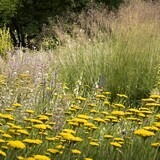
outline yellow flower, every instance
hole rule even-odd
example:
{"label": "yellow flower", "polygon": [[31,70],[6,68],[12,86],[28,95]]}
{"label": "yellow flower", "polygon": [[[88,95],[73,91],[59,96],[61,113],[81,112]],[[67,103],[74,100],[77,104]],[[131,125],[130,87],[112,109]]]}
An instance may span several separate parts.
{"label": "yellow flower", "polygon": [[82,110],[82,108],[78,106],[74,105],[76,106],[72,106],[71,108],[78,110]]}
{"label": "yellow flower", "polygon": [[122,138],[114,138],[115,141],[124,141],[124,139]]}
{"label": "yellow flower", "polygon": [[17,132],[25,135],[29,135],[29,134],[26,130],[20,129],[18,129]]}
{"label": "yellow flower", "polygon": [[160,130],[160,122],[154,122],[155,127],[159,128]]}
{"label": "yellow flower", "polygon": [[129,97],[124,94],[117,94],[117,96],[124,98],[128,98]]}
{"label": "yellow flower", "polygon": [[60,139],[56,137],[55,137],[47,137],[46,140],[51,141],[55,141]]}
{"label": "yellow flower", "polygon": [[146,129],[141,129],[137,130],[133,133],[140,136],[145,137],[155,136],[155,134],[153,132],[145,130]]}
{"label": "yellow flower", "polygon": [[148,99],[142,99],[143,102],[147,103],[152,102],[150,103],[155,102],[157,102],[155,100],[151,98],[146,98]]}
{"label": "yellow flower", "polygon": [[14,118],[12,115],[8,114],[1,114],[0,117],[7,120],[12,120],[13,122]]}
{"label": "yellow flower", "polygon": [[105,95],[110,95],[112,93],[110,92],[104,92],[103,90],[102,94]]}
{"label": "yellow flower", "polygon": [[4,110],[8,112],[13,111],[13,108],[7,108]]}
{"label": "yellow flower", "polygon": [[156,147],[154,148],[160,147],[160,142],[155,142],[157,143],[152,143],[151,146]]}
{"label": "yellow flower", "polygon": [[105,123],[107,122],[103,119],[98,117],[93,119],[93,120],[97,122],[101,122]]}
{"label": "yellow flower", "polygon": [[75,137],[70,133],[65,133],[63,132],[59,134],[65,139],[71,141],[79,142],[83,140],[83,139],[79,137]]}
{"label": "yellow flower", "polygon": [[8,150],[8,147],[6,146],[2,146],[0,147],[6,150]]}
{"label": "yellow flower", "polygon": [[103,95],[96,95],[96,98],[103,99],[107,98]]}
{"label": "yellow flower", "polygon": [[117,117],[113,116],[107,116],[104,118],[112,120],[117,120]]}
{"label": "yellow flower", "polygon": [[108,101],[104,101],[104,105],[110,105],[110,102]]}
{"label": "yellow flower", "polygon": [[113,115],[121,116],[124,116],[124,112],[122,111],[115,111],[117,110],[113,111],[110,113]]}
{"label": "yellow flower", "polygon": [[63,129],[63,132],[72,133],[70,134],[75,134],[76,132],[74,130],[70,129]]}
{"label": "yellow flower", "polygon": [[117,147],[120,147],[121,149],[122,145],[117,142],[110,142],[110,145]]}
{"label": "yellow flower", "polygon": [[128,117],[127,119],[126,117],[126,120],[133,121],[142,121],[140,119],[132,117]]}
{"label": "yellow flower", "polygon": [[77,154],[81,154],[81,151],[77,150],[78,149],[74,149],[73,148],[72,153]]}
{"label": "yellow flower", "polygon": [[60,135],[61,136],[65,139],[67,140],[71,140],[75,137],[70,133],[67,133],[64,132],[60,133]]}
{"label": "yellow flower", "polygon": [[80,114],[76,117],[88,120],[90,117],[88,115],[84,115]]}
{"label": "yellow flower", "polygon": [[143,111],[140,112],[147,115],[152,114],[152,111],[147,111],[143,110]]}
{"label": "yellow flower", "polygon": [[52,160],[48,157],[43,155],[34,155],[34,159],[37,160]]}
{"label": "yellow flower", "polygon": [[125,106],[123,104],[117,103],[113,105],[116,107],[119,108],[125,108]]}
{"label": "yellow flower", "polygon": [[70,121],[68,121],[69,124],[73,126],[79,126],[79,123]]}
{"label": "yellow flower", "polygon": [[91,158],[84,158],[84,160],[94,160]]}
{"label": "yellow flower", "polygon": [[35,123],[42,124],[44,123],[40,120],[29,118],[27,118],[24,120],[30,122]]}
{"label": "yellow flower", "polygon": [[21,126],[13,125],[10,127],[13,129],[21,129],[22,127]]}
{"label": "yellow flower", "polygon": [[13,105],[12,103],[12,106],[17,107],[22,107],[22,104],[18,103],[14,103]]}
{"label": "yellow flower", "polygon": [[83,124],[89,122],[87,120],[79,118],[74,118],[70,121],[74,122],[81,123]]}
{"label": "yellow flower", "polygon": [[23,142],[31,144],[37,144],[37,145],[42,143],[42,141],[38,139],[24,139]]}
{"label": "yellow flower", "polygon": [[0,143],[2,143],[6,141],[2,139],[1,140],[0,138]]}
{"label": "yellow flower", "polygon": [[108,115],[109,113],[105,111],[100,112],[105,115]]}
{"label": "yellow flower", "polygon": [[89,122],[88,122],[84,124],[84,126],[89,127],[95,127],[95,125]]}
{"label": "yellow flower", "polygon": [[138,109],[132,108],[127,110],[130,112],[135,113],[140,113],[140,111]]}
{"label": "yellow flower", "polygon": [[8,138],[12,138],[12,136],[8,134],[4,133],[3,135],[2,133],[2,137]]}
{"label": "yellow flower", "polygon": [[60,151],[56,149],[52,149],[50,148],[48,149],[47,150],[47,151],[53,154],[54,153],[58,153]]}
{"label": "yellow flower", "polygon": [[23,160],[34,160],[36,159],[32,157],[28,157]]}
{"label": "yellow flower", "polygon": [[111,135],[104,135],[103,137],[107,139],[112,139],[114,137]]}
{"label": "yellow flower", "polygon": [[66,146],[58,145],[55,147],[59,149],[64,149],[65,147]]}
{"label": "yellow flower", "polygon": [[160,120],[160,114],[156,114],[155,117],[156,120]]}
{"label": "yellow flower", "polygon": [[0,151],[0,155],[7,157],[5,156],[7,156],[6,153],[1,150]]}
{"label": "yellow flower", "polygon": [[80,96],[76,98],[76,100],[85,101],[86,101],[86,98],[84,98]]}
{"label": "yellow flower", "polygon": [[146,103],[145,106],[148,107],[159,107],[160,105],[160,104],[156,103]]}
{"label": "yellow flower", "polygon": [[153,126],[145,126],[143,127],[145,130],[154,131],[158,131],[159,129],[157,127]]}
{"label": "yellow flower", "polygon": [[149,97],[153,99],[158,99],[160,96],[158,94],[154,94]]}
{"label": "yellow flower", "polygon": [[99,113],[99,111],[97,110],[90,110],[90,113]]}
{"label": "yellow flower", "polygon": [[18,156],[17,159],[20,160],[26,160],[24,157],[20,156]]}
{"label": "yellow flower", "polygon": [[93,146],[99,146],[99,143],[95,142],[90,141],[92,142],[88,143]]}
{"label": "yellow flower", "polygon": [[25,144],[20,141],[16,140],[18,141],[10,141],[6,144],[9,146],[15,148],[23,149],[26,148]]}
{"label": "yellow flower", "polygon": [[32,114],[36,111],[33,110],[25,110],[26,113]]}
{"label": "yellow flower", "polygon": [[45,124],[37,124],[33,126],[35,128],[45,130],[47,128]]}
{"label": "yellow flower", "polygon": [[39,120],[44,121],[48,121],[49,120],[48,116],[43,115],[39,115],[38,118]]}
{"label": "yellow flower", "polygon": [[92,107],[96,107],[97,105],[94,103],[89,103],[88,106]]}
{"label": "yellow flower", "polygon": [[6,133],[4,131],[0,129],[0,133]]}

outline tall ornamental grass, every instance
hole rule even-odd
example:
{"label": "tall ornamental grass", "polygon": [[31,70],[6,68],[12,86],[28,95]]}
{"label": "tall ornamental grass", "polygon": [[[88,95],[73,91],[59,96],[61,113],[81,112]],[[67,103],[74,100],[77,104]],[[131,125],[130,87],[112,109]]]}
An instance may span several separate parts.
{"label": "tall ornamental grass", "polygon": [[[86,26],[82,24],[87,23],[87,28],[93,31],[96,27],[96,34],[89,37],[85,36],[85,28],[79,29],[79,33],[76,32],[76,38],[67,38],[67,43],[62,48],[57,51],[60,56],[60,71],[63,81],[66,81],[73,88],[76,84],[77,80],[81,80],[85,87],[84,90],[92,88],[93,85],[98,84],[106,90],[112,91],[113,95],[112,99],[115,98],[116,93],[126,93],[132,99],[139,100],[143,97],[148,96],[156,83],[156,76],[157,74],[160,56],[160,34],[159,29],[160,21],[158,16],[160,12],[159,5],[147,2],[139,1],[133,2],[132,1],[128,4],[123,4],[117,14],[112,13],[108,14],[104,8],[100,11],[92,12],[92,16],[84,18],[84,14],[79,17],[84,20],[82,21],[80,27]],[[89,25],[87,22],[90,17]],[[99,21],[94,20],[96,19],[100,19]]]}
{"label": "tall ornamental grass", "polygon": [[4,28],[0,28],[0,55],[5,61],[7,58],[7,51],[11,51],[13,49],[13,45],[12,44],[10,35],[9,30],[9,28],[8,30],[5,26]]}

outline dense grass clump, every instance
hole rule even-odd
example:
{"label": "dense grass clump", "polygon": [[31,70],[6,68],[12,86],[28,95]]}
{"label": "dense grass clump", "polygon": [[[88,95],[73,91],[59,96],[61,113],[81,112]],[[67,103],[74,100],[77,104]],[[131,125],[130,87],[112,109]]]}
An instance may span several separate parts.
{"label": "dense grass clump", "polygon": [[[85,29],[75,29],[77,37],[75,39],[67,37],[67,44],[57,51],[60,56],[64,57],[59,59],[61,63],[60,66],[61,78],[66,81],[72,89],[78,79],[82,79],[82,83],[92,88],[95,83],[99,83],[105,89],[112,91],[114,100],[116,93],[120,92],[127,93],[131,99],[138,100],[149,95],[150,92],[156,83],[156,76],[157,74],[160,56],[159,52],[160,44],[159,26],[160,22],[158,17],[159,9],[156,5],[149,3],[136,1],[121,7],[119,11],[116,15],[108,14],[105,9],[94,11],[90,11],[91,15],[86,15],[82,14],[79,18],[83,19],[83,23],[79,20],[81,25],[79,26]],[[85,34],[86,31],[92,31],[91,37],[87,38]]]}

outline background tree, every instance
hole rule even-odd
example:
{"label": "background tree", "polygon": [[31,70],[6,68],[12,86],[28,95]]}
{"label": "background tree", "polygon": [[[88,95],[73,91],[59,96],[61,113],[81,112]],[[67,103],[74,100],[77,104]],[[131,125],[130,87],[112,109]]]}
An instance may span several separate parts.
{"label": "background tree", "polygon": [[[92,1],[90,0],[49,0],[45,1],[39,0],[0,0],[0,27],[3,27],[5,24],[10,30],[10,34],[13,40],[14,45],[21,46],[25,47],[27,43],[30,44],[30,40],[34,38],[38,35],[40,34],[43,24],[47,24],[48,22],[48,18],[51,17],[53,18],[58,15],[63,16],[66,11],[69,10],[72,12],[79,12],[87,6],[87,4]],[[111,7],[112,6],[116,7],[120,4],[121,0],[112,1],[110,0],[96,0],[96,2],[103,2]]]}

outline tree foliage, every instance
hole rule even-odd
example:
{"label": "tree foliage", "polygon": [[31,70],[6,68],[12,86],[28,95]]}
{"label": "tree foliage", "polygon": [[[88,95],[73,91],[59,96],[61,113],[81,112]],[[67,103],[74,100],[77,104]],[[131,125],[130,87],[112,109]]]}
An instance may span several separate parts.
{"label": "tree foliage", "polygon": [[[10,33],[14,43],[14,45],[23,46],[27,45],[26,44],[26,40],[29,44],[31,39],[36,37],[41,31],[43,24],[47,24],[48,22],[48,18],[51,17],[53,18],[58,15],[64,15],[64,14],[68,9],[72,12],[79,12],[86,7],[89,2],[91,2],[91,0],[49,0],[45,1],[39,0],[0,0],[0,27],[3,27],[5,24],[9,29],[10,27]],[[119,4],[121,0],[112,1],[110,0],[95,0],[98,2],[100,1],[115,7]]]}

